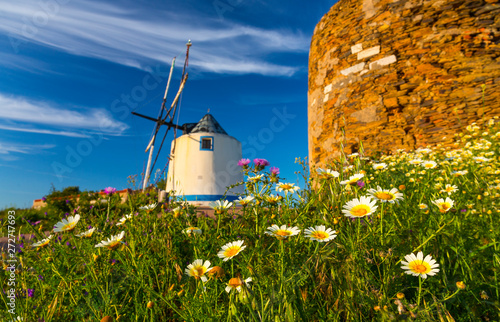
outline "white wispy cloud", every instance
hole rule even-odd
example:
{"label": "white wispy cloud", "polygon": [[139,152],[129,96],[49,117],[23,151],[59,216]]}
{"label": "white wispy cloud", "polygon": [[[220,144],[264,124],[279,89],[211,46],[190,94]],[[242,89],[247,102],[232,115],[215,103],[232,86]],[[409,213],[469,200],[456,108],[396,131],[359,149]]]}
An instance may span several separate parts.
{"label": "white wispy cloud", "polygon": [[55,145],[47,144],[41,145],[37,145],[21,144],[4,142],[0,142],[0,154],[20,153],[22,154],[39,153],[43,150],[50,149],[55,147]]}
{"label": "white wispy cloud", "polygon": [[0,129],[3,130],[13,131],[17,132],[34,133],[42,134],[55,135],[71,137],[88,138],[89,136],[90,135],[75,132],[67,131],[58,131],[42,129],[30,128],[22,128],[14,126],[8,126],[0,124]]}
{"label": "white wispy cloud", "polygon": [[6,161],[12,161],[19,160],[19,154],[38,154],[46,152],[46,151],[55,147],[55,145],[49,144],[37,145],[20,143],[4,142],[0,141],[0,159]]}
{"label": "white wispy cloud", "polygon": [[89,135],[84,131],[91,131],[101,133],[107,135],[121,135],[129,127],[125,123],[115,120],[109,112],[103,109],[78,107],[73,109],[65,108],[45,102],[27,100],[26,98],[9,96],[0,93],[0,129],[6,130],[76,137],[86,137]]}
{"label": "white wispy cloud", "polygon": [[[136,12],[135,8],[125,8],[115,5],[89,1],[81,2],[72,1],[65,4],[58,5],[58,9],[42,9],[39,1],[27,0],[18,0],[2,4],[0,32],[8,36],[14,51],[16,46],[22,46],[22,42],[33,42],[77,55],[102,59],[137,68],[144,68],[153,61],[169,62],[172,57],[184,52],[186,39],[191,39],[193,43],[190,65],[203,71],[219,73],[254,73],[266,75],[289,76],[297,72],[299,67],[273,62],[268,59],[269,55],[292,53],[307,53],[310,39],[299,32],[288,30],[272,30],[243,25],[227,20],[220,21],[216,18],[199,15],[195,18],[186,12]],[[57,4],[57,0],[49,1]]]}

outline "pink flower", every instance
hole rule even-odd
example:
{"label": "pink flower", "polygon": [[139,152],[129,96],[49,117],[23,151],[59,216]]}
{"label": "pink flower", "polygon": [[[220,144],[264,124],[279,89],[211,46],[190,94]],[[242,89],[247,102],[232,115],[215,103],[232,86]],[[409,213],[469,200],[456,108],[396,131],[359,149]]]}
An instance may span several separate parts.
{"label": "pink flower", "polygon": [[104,192],[109,195],[110,194],[112,194],[116,192],[117,190],[117,189],[112,187],[108,187],[104,189]]}
{"label": "pink flower", "polygon": [[262,167],[262,168],[270,165],[270,164],[267,160],[263,159],[261,159],[257,158],[253,160],[254,164],[258,167]]}
{"label": "pink flower", "polygon": [[274,175],[278,175],[280,172],[278,167],[271,167],[270,170],[271,174]]}
{"label": "pink flower", "polygon": [[243,167],[248,166],[248,165],[250,162],[250,160],[248,159],[242,159],[238,161],[238,166],[242,166]]}

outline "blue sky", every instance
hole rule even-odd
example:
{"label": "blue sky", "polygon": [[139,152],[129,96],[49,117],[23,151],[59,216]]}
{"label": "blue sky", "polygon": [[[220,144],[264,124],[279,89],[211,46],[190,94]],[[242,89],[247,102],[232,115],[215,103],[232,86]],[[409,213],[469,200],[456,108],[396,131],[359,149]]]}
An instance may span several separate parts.
{"label": "blue sky", "polygon": [[[192,41],[188,71],[189,76],[180,105],[179,123],[198,122],[209,109],[226,131],[243,143],[243,156],[267,158],[289,182],[297,182],[295,158],[307,156],[307,74],[309,44],[315,25],[335,2],[318,0],[307,4],[303,1],[217,0],[160,1],[150,0],[81,1],[69,0],[17,0],[2,3],[0,11],[0,177],[0,209],[10,206],[29,207],[32,201],[48,193],[52,184],[58,189],[70,186],[79,186],[81,190],[100,190],[110,186],[122,189],[127,187],[127,176],[143,172],[147,157],[145,151],[154,123],[129,114],[133,111],[156,117],[160,107],[172,58],[176,55],[177,61],[168,101],[172,100],[179,85],[187,39]],[[173,135],[168,135],[157,168],[163,169]]]}

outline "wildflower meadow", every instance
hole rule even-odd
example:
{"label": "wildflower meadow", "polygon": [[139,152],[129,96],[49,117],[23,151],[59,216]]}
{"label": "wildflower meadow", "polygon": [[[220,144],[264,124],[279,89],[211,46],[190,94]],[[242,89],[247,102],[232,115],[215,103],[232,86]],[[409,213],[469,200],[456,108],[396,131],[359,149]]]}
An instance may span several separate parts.
{"label": "wildflower meadow", "polygon": [[[499,150],[500,126],[496,118],[479,125],[473,123],[456,136],[454,145],[423,148],[412,151],[398,151],[389,155],[364,156],[363,151],[343,156],[322,168],[309,169],[307,160],[297,159],[304,180],[302,188],[279,175],[279,167],[263,159],[241,160],[239,164],[245,175],[245,193],[233,202],[222,200],[211,204],[215,216],[205,215],[179,198],[172,197],[168,203],[157,204],[156,195],[134,194],[122,205],[112,188],[107,188],[106,196],[91,205],[88,200],[72,204],[69,213],[60,213],[49,229],[39,229],[20,216],[11,219],[35,237],[15,253],[17,261],[13,269],[6,249],[3,254],[1,321],[385,321],[400,320],[431,321],[500,321],[500,231],[499,227],[500,163]],[[11,306],[11,288],[15,288],[15,310]],[[16,287],[7,286],[14,270]],[[4,217],[2,231],[6,231],[10,220]]]}

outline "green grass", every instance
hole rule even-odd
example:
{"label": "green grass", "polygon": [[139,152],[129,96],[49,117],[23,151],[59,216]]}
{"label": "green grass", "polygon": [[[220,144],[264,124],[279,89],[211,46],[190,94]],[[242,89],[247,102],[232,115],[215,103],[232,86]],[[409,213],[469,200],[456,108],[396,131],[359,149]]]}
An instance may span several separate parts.
{"label": "green grass", "polygon": [[[264,169],[247,168],[243,170],[247,176],[263,175],[259,182],[244,182],[248,194],[256,198],[251,204],[234,213],[234,208],[218,211],[216,219],[195,215],[194,209],[179,200],[167,205],[159,205],[150,213],[139,208],[155,199],[135,194],[125,206],[114,200],[91,207],[87,204],[73,205],[81,217],[73,232],[55,233],[47,246],[35,248],[25,243],[21,253],[17,254],[15,315],[9,315],[5,308],[0,313],[4,322],[19,316],[26,321],[99,321],[107,316],[119,321],[383,321],[407,319],[418,321],[500,321],[499,288],[499,209],[497,203],[500,193],[499,125],[491,123],[483,128],[469,127],[465,135],[457,136],[456,148],[437,147],[427,150],[398,153],[375,160],[358,156],[347,156],[327,167],[338,172],[340,177],[327,179],[318,175],[315,168],[309,177],[306,161],[298,160],[304,169],[307,188],[292,195],[276,191],[277,181],[284,182]],[[375,213],[361,218],[347,218],[342,211],[350,200],[369,195],[368,190],[396,188],[404,196],[398,203],[383,203],[377,200]],[[401,267],[405,256],[419,251],[431,256],[439,265],[439,272],[425,279],[407,274]],[[206,274],[206,283],[185,273],[186,268],[197,259],[208,260],[218,274]],[[306,238],[305,229],[323,225],[336,231],[336,238],[322,243]],[[216,256],[225,244],[242,239],[246,248],[227,262]],[[302,232],[282,240],[265,233],[272,224],[298,227]],[[94,246],[121,232],[125,232],[122,242],[113,250]],[[253,278],[248,287],[243,283],[240,291],[224,291],[231,278]],[[17,231],[28,228],[41,240],[38,230],[16,215],[15,222]],[[453,202],[452,208],[441,211],[432,202],[448,196]],[[409,162],[416,159],[436,161],[437,167],[428,169]],[[357,172],[364,174],[360,184],[339,184]],[[4,291],[8,290],[10,271],[3,270],[0,275]],[[98,228],[89,239],[74,236],[87,230],[89,226]],[[203,231],[200,235],[182,233],[187,227],[197,227]],[[448,193],[443,191],[447,184],[457,186],[457,191]],[[130,212],[131,216],[121,227],[115,224]],[[375,170],[373,164],[386,163],[385,169]],[[9,300],[4,292],[1,300],[6,306]],[[268,198],[270,194],[282,196],[274,201]],[[8,263],[8,254],[4,254],[4,269]],[[7,217],[3,224],[4,233],[9,223]]]}

